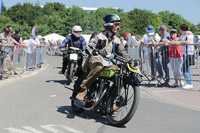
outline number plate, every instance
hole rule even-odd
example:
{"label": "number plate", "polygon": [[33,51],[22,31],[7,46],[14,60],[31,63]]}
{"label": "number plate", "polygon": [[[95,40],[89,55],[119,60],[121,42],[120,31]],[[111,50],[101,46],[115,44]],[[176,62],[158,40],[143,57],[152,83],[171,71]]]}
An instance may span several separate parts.
{"label": "number plate", "polygon": [[70,54],[70,60],[77,60],[78,59],[78,55],[74,53],[72,54]]}

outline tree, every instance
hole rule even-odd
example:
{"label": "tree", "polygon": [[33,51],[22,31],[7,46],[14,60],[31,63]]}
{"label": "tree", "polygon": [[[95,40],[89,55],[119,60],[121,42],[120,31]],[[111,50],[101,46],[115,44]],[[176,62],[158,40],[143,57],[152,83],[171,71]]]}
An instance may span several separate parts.
{"label": "tree", "polygon": [[[178,30],[180,25],[183,24],[187,24],[189,28],[189,31],[190,29],[193,33],[197,31],[197,30],[194,25],[187,21],[181,16],[175,13],[171,13],[168,11],[161,11],[163,12],[159,12],[158,14],[162,20],[163,24],[167,26],[169,31],[171,29],[176,29]],[[180,34],[180,31],[179,32]]]}
{"label": "tree", "polygon": [[[71,34],[72,27],[76,25],[80,25],[83,29],[83,33],[90,34],[100,31],[104,30],[102,22],[103,18],[106,14],[113,13],[118,15],[122,19],[119,32],[116,34],[121,37],[125,32],[129,32],[133,35],[140,36],[146,33],[145,28],[149,25],[153,25],[157,33],[159,25],[166,25],[170,29],[174,28],[178,30],[180,25],[184,23],[188,25],[190,30],[197,35],[199,32],[196,28],[191,22],[187,21],[179,15],[175,13],[171,13],[168,11],[163,11],[156,14],[148,10],[134,9],[129,12],[125,12],[121,9],[105,8],[100,8],[95,12],[91,12],[89,13],[84,11],[80,8],[76,6],[71,7],[67,9],[63,4],[56,2],[52,3],[46,3],[42,9],[39,4],[32,5],[31,3],[17,4],[11,7],[7,11],[4,5],[2,5],[2,15],[0,19],[1,23],[0,28],[1,29],[8,25],[12,25],[15,29],[21,27],[21,34],[24,36],[30,36],[32,27],[35,26],[37,27],[37,33],[43,35],[49,34],[54,32],[66,36],[67,34]],[[200,29],[200,22],[198,26]]]}
{"label": "tree", "polygon": [[87,28],[88,22],[86,15],[87,17],[87,13],[80,8],[76,6],[72,6],[74,7],[69,8],[68,7],[65,11],[66,16],[63,19],[64,23],[63,21],[65,28],[64,26],[66,33],[64,34],[70,34],[73,26],[78,25],[82,27],[82,28],[84,32]]}
{"label": "tree", "polygon": [[200,21],[197,26],[200,31]]}
{"label": "tree", "polygon": [[66,8],[63,4],[56,2],[52,3],[48,3],[45,5],[44,6],[42,10],[45,15],[50,16],[54,13],[56,12],[60,15],[58,16],[65,17],[66,16],[64,12],[64,11]]}
{"label": "tree", "polygon": [[15,24],[9,17],[2,15],[1,14],[0,21],[1,24],[0,25],[0,29],[2,32],[4,28],[9,25],[15,25]]}
{"label": "tree", "polygon": [[42,10],[40,6],[35,5],[35,7],[33,4],[27,3],[22,4],[24,5],[18,4],[12,7],[7,10],[7,15],[12,21],[20,24],[21,24],[22,26],[25,21],[29,26],[33,27],[36,24],[34,20],[38,17],[43,15],[42,12]]}
{"label": "tree", "polygon": [[2,3],[1,14],[1,15],[5,15],[6,13],[6,8],[4,4],[5,3]]}
{"label": "tree", "polygon": [[161,24],[161,20],[158,15],[151,12],[152,11],[145,10],[135,9],[131,11],[128,14],[128,20],[127,24],[128,28],[128,32],[133,33],[131,34],[142,35],[146,33],[145,28],[149,25],[155,26],[154,27],[156,31],[158,31],[157,27]]}

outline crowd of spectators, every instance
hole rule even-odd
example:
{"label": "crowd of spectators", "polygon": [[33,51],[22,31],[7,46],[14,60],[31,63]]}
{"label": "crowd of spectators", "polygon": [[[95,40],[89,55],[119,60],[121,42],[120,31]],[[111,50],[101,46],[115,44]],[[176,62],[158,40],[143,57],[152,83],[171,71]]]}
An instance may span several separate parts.
{"label": "crowd of spectators", "polygon": [[[161,86],[181,87],[185,89],[189,89],[193,88],[192,81],[191,66],[195,64],[194,58],[196,53],[198,53],[194,45],[194,36],[192,32],[188,30],[188,26],[183,23],[180,27],[181,34],[179,37],[177,29],[171,29],[168,33],[167,27],[163,25],[159,27],[160,34],[156,33],[154,27],[151,25],[143,29],[148,32],[141,37],[142,38],[133,36],[127,31],[121,38],[120,36],[121,43],[125,48],[128,53],[132,56],[136,53],[130,50],[136,47],[140,47],[139,52],[142,56],[144,64],[145,62],[146,70],[142,72],[147,77],[151,77],[152,81],[156,78],[162,78],[166,80]],[[20,35],[20,29],[17,27],[13,33],[12,26],[5,27],[0,35],[0,78],[4,79],[8,78],[7,70],[7,66],[8,62],[12,58],[11,53],[14,46],[18,46],[18,48],[23,48],[24,51],[28,53],[32,53],[36,47],[48,47],[48,55],[61,55],[61,51],[60,46],[61,40],[56,41],[50,40],[45,40],[45,38],[41,36],[31,35],[30,39],[25,38],[23,39]],[[181,79],[182,72],[186,80],[186,86]],[[174,82],[175,83],[171,84],[172,78],[170,68],[172,72],[174,77]],[[200,45],[200,38],[196,43]]]}
{"label": "crowd of spectators", "polygon": [[[172,29],[168,31],[167,27],[164,25],[158,27],[160,33],[155,33],[155,28],[151,25],[145,28],[146,32],[141,39],[138,37],[133,37],[130,33],[126,32],[120,39],[122,44],[127,50],[127,52],[130,53],[134,51],[129,51],[128,48],[131,47],[141,46],[140,51],[142,54],[143,62],[146,68],[143,74],[147,77],[151,77],[151,80],[154,80],[156,78],[162,78],[165,82],[160,84],[160,86],[171,87],[181,87],[184,89],[193,89],[192,80],[192,74],[191,69],[192,65],[195,65],[195,58],[198,50],[198,46],[194,43],[194,34],[188,30],[188,26],[186,24],[182,24],[179,29],[181,34],[179,37],[177,29]],[[181,77],[182,73],[185,78],[185,84]],[[173,75],[172,79],[171,71]],[[200,40],[196,43],[200,42]],[[174,83],[171,82],[174,81]]]}
{"label": "crowd of spectators", "polygon": [[[14,47],[17,47],[17,54],[20,54],[20,49],[23,49],[27,53],[33,53],[35,48],[47,46],[47,47],[51,47],[50,46],[45,40],[46,39],[41,36],[31,35],[30,39],[26,39],[28,38],[26,37],[23,39],[20,35],[20,28],[16,28],[15,31],[13,31],[12,26],[6,26],[0,35],[0,79],[7,79],[9,75],[9,73],[8,72],[12,70],[8,70],[8,62],[11,62],[11,67],[13,64],[13,57],[14,51],[13,53]],[[20,61],[20,56],[18,56],[18,61]],[[18,74],[16,73],[14,72],[14,74]]]}

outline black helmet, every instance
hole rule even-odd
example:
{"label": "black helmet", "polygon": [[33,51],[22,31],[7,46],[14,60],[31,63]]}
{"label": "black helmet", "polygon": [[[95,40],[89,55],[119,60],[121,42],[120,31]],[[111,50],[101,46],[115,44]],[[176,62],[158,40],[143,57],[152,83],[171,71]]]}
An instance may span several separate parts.
{"label": "black helmet", "polygon": [[106,30],[112,30],[114,22],[121,22],[120,17],[118,15],[114,14],[106,14],[108,15],[104,16],[103,21],[103,26],[105,29]]}

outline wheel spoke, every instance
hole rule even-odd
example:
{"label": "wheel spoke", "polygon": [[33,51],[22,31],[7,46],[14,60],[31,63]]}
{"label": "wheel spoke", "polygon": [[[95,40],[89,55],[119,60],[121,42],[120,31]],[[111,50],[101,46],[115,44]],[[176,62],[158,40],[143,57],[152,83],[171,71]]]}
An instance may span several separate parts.
{"label": "wheel spoke", "polygon": [[[114,97],[110,97],[108,101],[109,101],[108,103],[109,113],[107,115],[108,121],[114,125],[119,125],[127,123],[132,117],[134,114],[136,110],[139,100],[139,96],[135,95],[138,94],[139,94],[139,89],[136,87],[130,82],[125,81],[124,84],[124,85],[121,89],[121,94],[114,99],[111,99]],[[113,110],[113,105],[115,105],[119,108],[117,110]]]}

